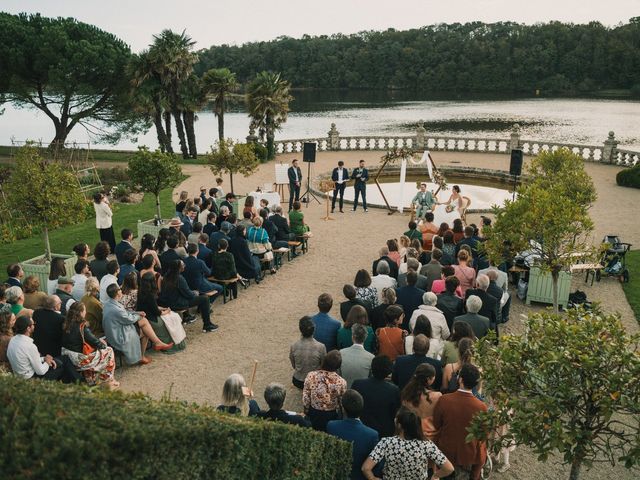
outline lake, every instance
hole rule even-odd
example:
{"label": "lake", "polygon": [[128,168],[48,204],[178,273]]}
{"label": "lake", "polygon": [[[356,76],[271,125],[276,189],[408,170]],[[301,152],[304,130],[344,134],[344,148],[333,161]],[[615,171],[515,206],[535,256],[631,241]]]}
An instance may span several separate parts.
{"label": "lake", "polygon": [[[341,135],[413,134],[417,121],[423,120],[428,132],[433,134],[507,138],[514,124],[520,124],[522,138],[594,144],[601,144],[612,129],[622,146],[640,150],[640,101],[599,99],[517,98],[455,98],[417,97],[404,92],[395,93],[358,91],[295,91],[288,120],[276,136],[281,139],[291,139],[324,136],[334,122]],[[33,139],[48,142],[53,138],[53,126],[48,118],[34,110],[16,109],[7,104],[4,115],[0,116],[0,144],[9,145],[12,137],[18,140]],[[217,138],[217,119],[211,112],[203,111],[198,114],[196,133],[199,152],[207,151]],[[225,135],[237,139],[244,139],[248,133],[249,119],[239,106],[225,115]],[[138,144],[157,147],[156,133],[152,130],[134,142],[124,139],[116,148],[132,149]],[[76,126],[69,139],[86,143],[90,138],[84,129]],[[108,145],[94,145],[94,148],[114,148]],[[177,137],[174,131],[174,147],[177,151]]]}

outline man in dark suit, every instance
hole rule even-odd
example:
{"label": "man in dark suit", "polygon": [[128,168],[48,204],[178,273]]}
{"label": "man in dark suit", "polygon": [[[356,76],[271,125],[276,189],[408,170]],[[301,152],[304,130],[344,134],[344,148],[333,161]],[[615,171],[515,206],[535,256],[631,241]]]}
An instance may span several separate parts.
{"label": "man in dark suit", "polygon": [[228,243],[230,240],[229,232],[231,231],[231,224],[228,222],[222,222],[220,230],[215,232],[209,237],[208,248],[213,252],[218,252],[218,244],[219,240],[224,238]]}
{"label": "man in dark suit", "polygon": [[[511,300],[510,296],[507,292],[497,285],[496,281],[498,278],[498,270],[488,270],[486,274],[490,281],[489,285],[487,289],[487,293],[497,299],[499,303],[499,323],[506,323],[509,319],[510,306]],[[500,309],[500,305],[502,304],[502,298],[505,293],[507,299],[504,305]]]}
{"label": "man in dark suit", "polygon": [[409,331],[409,321],[415,309],[417,309],[422,303],[422,298],[425,292],[415,286],[417,282],[418,274],[414,271],[408,271],[407,276],[407,286],[396,289],[397,303],[402,306],[404,313],[403,321],[401,326],[404,330]]}
{"label": "man in dark suit", "polygon": [[478,246],[479,242],[474,236],[474,229],[471,225],[467,225],[464,230],[464,238],[459,241],[456,245],[456,257],[459,252],[462,245],[467,245],[471,248],[473,260],[475,265],[475,262],[478,257]]}
{"label": "man in dark suit", "polygon": [[35,345],[36,345],[41,356],[51,355],[53,357],[60,357],[61,353],[63,330],[63,325],[65,318],[60,312],[62,304],[61,299],[55,295],[51,295],[46,298],[44,308],[36,309],[33,314],[34,329],[32,337]]}
{"label": "man in dark suit", "polygon": [[475,479],[480,479],[481,471],[487,457],[486,443],[476,440],[467,441],[468,428],[477,413],[487,411],[487,406],[473,395],[472,390],[478,385],[480,378],[480,373],[477,367],[471,364],[464,364],[459,373],[459,388],[456,392],[443,395],[436,404],[433,418],[434,426],[437,432],[435,443],[446,457],[453,463],[456,471],[471,471],[468,478]]}
{"label": "man in dark suit", "polygon": [[381,355],[376,357],[372,360],[371,369],[372,377],[365,379],[359,379],[354,381],[352,389],[361,394],[364,404],[361,419],[365,425],[377,431],[380,437],[386,437],[393,436],[395,432],[395,426],[394,421],[396,413],[400,406],[400,392],[397,386],[387,380],[392,371],[393,364],[387,356]]}
{"label": "man in dark suit", "polygon": [[495,327],[490,324],[490,319],[485,316],[480,315],[479,312],[483,306],[482,301],[477,295],[472,295],[467,298],[466,302],[467,314],[462,315],[455,317],[454,322],[463,321],[470,325],[475,335],[479,339],[487,335],[490,329]]}
{"label": "man in dark suit", "polygon": [[288,424],[297,425],[303,427],[309,427],[311,426],[310,422],[300,415],[288,414],[283,408],[284,403],[286,396],[286,390],[283,385],[276,383],[271,383],[266,388],[264,394],[264,398],[270,410],[258,412],[257,416],[266,420],[280,422]]}
{"label": "man in dark suit", "polygon": [[339,205],[339,209],[340,213],[344,213],[343,210],[343,205],[344,193],[349,177],[348,169],[344,168],[344,164],[343,160],[338,162],[338,167],[334,168],[332,172],[332,181],[334,182],[335,186],[333,193],[332,206],[332,214],[335,209],[335,205],[338,194],[340,195]]}
{"label": "man in dark suit", "polygon": [[422,334],[415,336],[413,347],[414,353],[409,355],[404,355],[397,357],[392,374],[392,380],[399,388],[401,392],[413,375],[418,365],[425,363],[429,363],[434,367],[436,374],[432,388],[437,391],[441,390],[442,382],[442,363],[438,360],[426,356],[429,349],[429,338]]}
{"label": "man in dark suit", "polygon": [[212,264],[212,250],[207,247],[207,243],[209,239],[207,234],[204,233],[199,236],[198,246],[199,248],[197,258],[204,261],[208,268],[211,268]]}
{"label": "man in dark suit", "polygon": [[207,216],[207,222],[203,227],[203,233],[207,234],[209,237],[213,233],[219,229],[217,225],[216,226],[217,214],[214,212],[210,212]]}
{"label": "man in dark suit", "polygon": [[175,250],[178,245],[178,239],[177,235],[170,235],[168,239],[166,244],[168,248],[165,252],[160,255],[160,260],[162,267],[162,276],[166,275],[168,269],[170,264],[176,260],[180,260],[181,258],[179,254]]}
{"label": "man in dark suit", "polygon": [[[417,272],[420,267],[420,264],[418,260],[414,258],[407,258],[407,272],[398,275],[397,282],[398,288],[407,286],[407,273],[411,270]],[[418,273],[416,287],[425,291],[430,291],[431,288],[427,289],[428,280],[425,276]]]}
{"label": "man in dark suit", "polygon": [[354,286],[350,284],[345,284],[343,288],[343,294],[348,300],[340,303],[340,312],[343,322],[346,321],[347,316],[349,312],[353,306],[358,305],[364,307],[367,311],[369,318],[371,317],[372,308],[369,302],[356,298],[356,291]]}
{"label": "man in dark suit", "polygon": [[364,400],[360,393],[352,389],[348,389],[343,395],[341,399],[341,405],[343,413],[343,420],[334,420],[327,423],[327,433],[346,441],[352,443],[352,466],[350,479],[363,480],[366,479],[361,470],[362,465],[379,440],[379,436],[377,431],[363,424],[359,418],[362,413],[364,406]]}
{"label": "man in dark suit", "polygon": [[187,238],[193,231],[193,225],[195,222],[197,217],[198,211],[195,207],[190,207],[187,211],[186,215],[182,218],[183,224],[180,228],[180,230]]}
{"label": "man in dark suit", "polygon": [[295,239],[295,234],[291,233],[287,219],[283,215],[283,211],[281,206],[277,205],[275,208],[275,213],[270,218],[274,225],[277,227],[276,238],[277,241],[287,241]]}
{"label": "man in dark suit", "polygon": [[389,276],[390,276],[397,280],[398,278],[398,267],[397,263],[388,256],[389,252],[388,247],[384,245],[379,252],[380,258],[374,261],[372,265],[372,274],[377,276],[377,268],[378,262],[382,260],[386,261],[389,266],[390,270]]}
{"label": "man in dark suit", "polygon": [[291,165],[288,169],[289,189],[289,211],[291,211],[293,207],[294,200],[299,201],[301,182],[302,184],[302,175],[300,167],[298,165],[298,160],[294,159]]}
{"label": "man in dark suit", "polygon": [[365,161],[360,159],[359,163],[359,167],[355,168],[352,172],[351,179],[355,180],[354,187],[354,200],[353,211],[356,211],[358,204],[359,195],[363,196],[362,197],[362,203],[364,211],[368,212],[366,200],[366,188],[367,182],[369,178],[369,173],[367,168],[365,168]]}
{"label": "man in dark suit", "polygon": [[431,260],[425,265],[420,269],[420,274],[425,276],[427,279],[427,286],[425,290],[430,292],[433,281],[441,279],[442,267],[440,260],[442,259],[443,251],[437,248],[433,248],[431,255]]}
{"label": "man in dark suit", "polygon": [[121,232],[121,236],[122,240],[116,246],[114,252],[119,265],[124,265],[124,252],[128,250],[134,249],[132,244],[133,236],[133,232],[129,229],[123,229]]}
{"label": "man in dark suit", "polygon": [[497,334],[497,324],[500,323],[500,304],[500,300],[487,293],[490,281],[486,274],[481,274],[477,276],[476,283],[477,288],[467,290],[465,294],[465,298],[469,298],[469,296],[474,295],[478,296],[482,302],[482,307],[478,313],[482,316],[489,318],[491,328],[496,330]]}
{"label": "man in dark suit", "polygon": [[24,276],[24,272],[21,266],[17,263],[12,263],[7,268],[8,279],[5,283],[11,286],[17,286],[22,288],[22,279]]}
{"label": "man in dark suit", "polygon": [[450,276],[445,279],[445,290],[442,294],[438,295],[438,299],[436,307],[443,312],[450,330],[451,331],[455,317],[462,315],[464,306],[462,299],[455,295],[455,291],[459,287],[460,283],[458,278],[454,276]]}

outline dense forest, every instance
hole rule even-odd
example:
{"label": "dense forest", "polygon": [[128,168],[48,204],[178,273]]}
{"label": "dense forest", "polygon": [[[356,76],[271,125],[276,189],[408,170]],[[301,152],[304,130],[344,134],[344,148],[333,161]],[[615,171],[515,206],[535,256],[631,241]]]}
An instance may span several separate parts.
{"label": "dense forest", "polygon": [[300,39],[281,37],[272,41],[249,43],[239,46],[222,45],[201,50],[195,69],[198,74],[213,68],[227,67],[237,74],[238,80],[244,83],[263,70],[278,71],[296,88],[346,88],[403,89],[433,92],[531,93],[539,89],[543,94],[584,93],[608,89],[626,89],[637,95],[640,91],[640,17],[635,17],[625,24],[607,28],[598,22],[577,25],[555,22],[528,26],[510,22],[488,24],[477,22],[462,24],[441,24],[405,31],[363,32],[351,35],[305,36]]}

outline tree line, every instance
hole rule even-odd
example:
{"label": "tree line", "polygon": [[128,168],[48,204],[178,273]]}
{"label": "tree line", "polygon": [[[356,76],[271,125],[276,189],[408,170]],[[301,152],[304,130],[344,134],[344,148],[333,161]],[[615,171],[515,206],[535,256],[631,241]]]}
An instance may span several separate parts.
{"label": "tree line", "polygon": [[277,70],[296,87],[319,88],[407,89],[431,92],[533,93],[539,89],[544,94],[570,94],[590,92],[602,89],[633,89],[640,95],[640,81],[636,75],[640,70],[640,58],[637,54],[640,43],[640,17],[634,17],[629,22],[611,28],[594,21],[587,24],[569,24],[558,22],[530,25],[507,22],[488,24],[479,22],[432,25],[405,31],[388,30],[380,32],[368,31],[351,35],[305,36],[299,39],[280,37],[272,41],[249,43],[240,46],[222,45],[200,51],[196,72],[222,66],[232,68],[242,82],[261,70]]}

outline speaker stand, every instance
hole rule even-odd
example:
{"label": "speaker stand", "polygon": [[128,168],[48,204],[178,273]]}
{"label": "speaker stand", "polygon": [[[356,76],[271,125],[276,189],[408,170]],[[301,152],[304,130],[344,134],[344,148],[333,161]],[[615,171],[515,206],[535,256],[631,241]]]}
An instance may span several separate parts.
{"label": "speaker stand", "polygon": [[306,191],[301,195],[302,203],[306,203],[306,207],[308,208],[310,201],[310,196],[314,198],[318,204],[321,204],[320,200],[313,193],[310,188],[310,180],[311,162],[306,163],[308,164],[307,185]]}

